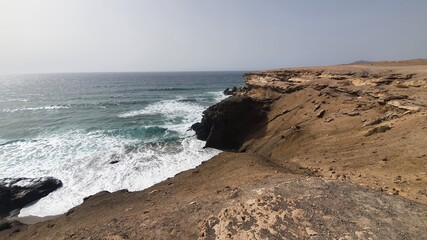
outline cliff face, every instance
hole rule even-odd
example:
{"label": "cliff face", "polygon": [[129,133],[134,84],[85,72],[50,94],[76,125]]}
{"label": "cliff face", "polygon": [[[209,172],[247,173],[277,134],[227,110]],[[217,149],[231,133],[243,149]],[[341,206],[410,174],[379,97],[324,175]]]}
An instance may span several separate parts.
{"label": "cliff face", "polygon": [[[272,105],[278,100],[295,92],[303,90],[307,92],[313,90],[317,91],[320,102],[335,96],[353,98],[361,104],[377,104],[377,110],[381,111],[385,109],[384,105],[392,106],[397,109],[418,112],[427,102],[422,99],[427,73],[422,61],[409,61],[401,64],[394,62],[386,62],[364,65],[347,65],[318,68],[314,67],[310,68],[280,69],[271,71],[248,73],[243,76],[248,87],[237,90],[232,97],[207,109],[204,113],[203,120],[192,127],[196,132],[199,139],[206,140],[206,147],[211,147],[230,150],[238,148],[247,140],[265,134],[260,129],[268,123],[267,113]],[[361,100],[365,97],[368,102]],[[313,96],[311,101],[316,101]],[[352,112],[353,108],[348,110]],[[318,110],[318,114],[322,115]]]}
{"label": "cliff face", "polygon": [[207,109],[200,123],[193,125],[199,139],[207,140],[205,146],[234,151],[224,152],[195,168],[179,174],[144,191],[132,193],[125,191],[110,193],[103,192],[89,198],[81,205],[54,220],[29,226],[19,225],[0,231],[0,239],[55,239],[59,237],[78,239],[91,237],[95,239],[279,239],[427,239],[427,61],[403,61],[321,67],[286,69],[249,73],[244,76],[247,87],[236,90],[233,96]]}
{"label": "cliff face", "polygon": [[258,98],[267,92],[273,91],[280,93],[271,104],[268,114],[268,125],[263,136],[245,143],[241,150],[266,156],[279,165],[285,166],[290,162],[298,163],[301,167],[309,169],[317,174],[328,178],[344,180],[360,184],[364,184],[391,194],[397,194],[419,202],[427,203],[426,185],[427,159],[427,111],[427,61],[406,61],[408,62],[377,63],[365,65],[344,65],[331,67],[290,69],[245,74],[245,80],[249,88],[237,94]]}
{"label": "cliff face", "polygon": [[[220,103],[210,107],[204,112],[202,121],[193,125],[192,128],[196,133],[198,139],[206,141],[206,147],[210,147],[225,150],[238,150],[244,142],[250,138],[256,137],[252,134],[259,132],[258,135],[262,135],[262,132],[266,125],[267,117],[263,102],[254,101],[252,98],[246,97],[237,97],[233,96],[228,98]],[[253,129],[252,131],[248,131],[248,129]]]}

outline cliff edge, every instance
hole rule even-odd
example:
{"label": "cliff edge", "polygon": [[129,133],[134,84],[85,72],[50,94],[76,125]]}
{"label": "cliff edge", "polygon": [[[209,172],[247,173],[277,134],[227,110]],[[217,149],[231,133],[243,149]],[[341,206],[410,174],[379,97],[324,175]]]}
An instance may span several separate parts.
{"label": "cliff edge", "polygon": [[207,109],[200,123],[193,125],[198,138],[206,141],[206,146],[227,150],[197,167],[184,172],[140,192],[119,191],[114,193],[102,192],[86,199],[83,204],[52,220],[31,225],[10,224],[0,229],[0,238],[9,239],[230,239],[427,239],[427,61],[415,60],[320,67],[282,69],[244,74],[247,87],[237,89],[231,97]]}

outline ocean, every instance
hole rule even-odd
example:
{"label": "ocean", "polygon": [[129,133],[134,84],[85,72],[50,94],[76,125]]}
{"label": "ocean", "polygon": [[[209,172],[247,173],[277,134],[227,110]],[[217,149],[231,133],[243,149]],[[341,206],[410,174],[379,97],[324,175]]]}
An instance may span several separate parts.
{"label": "ocean", "polygon": [[122,189],[133,191],[142,190],[174,175],[181,171],[192,168],[220,152],[214,149],[203,149],[204,142],[197,140],[190,126],[201,119],[203,110],[225,98],[222,92],[226,87],[243,86],[242,72],[169,72],[165,73],[81,73],[6,75],[0,76],[0,178],[13,177],[37,177],[50,176],[60,179],[64,186],[35,203],[22,209],[19,216],[46,216],[60,214],[83,202],[83,198],[104,190],[112,192]]}

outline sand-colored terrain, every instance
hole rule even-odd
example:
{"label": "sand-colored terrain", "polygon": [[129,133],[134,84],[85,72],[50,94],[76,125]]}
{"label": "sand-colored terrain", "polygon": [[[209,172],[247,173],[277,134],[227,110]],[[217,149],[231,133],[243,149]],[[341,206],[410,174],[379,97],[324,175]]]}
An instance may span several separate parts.
{"label": "sand-colored terrain", "polygon": [[196,167],[140,192],[121,191],[113,193],[101,192],[85,200],[83,204],[52,220],[32,225],[24,225],[17,223],[3,224],[0,239],[267,239],[427,239],[427,60],[371,63],[355,65],[283,69],[244,74],[248,88],[238,89],[233,96],[208,109],[202,122],[197,126],[198,136],[207,140],[207,145],[228,150]]}

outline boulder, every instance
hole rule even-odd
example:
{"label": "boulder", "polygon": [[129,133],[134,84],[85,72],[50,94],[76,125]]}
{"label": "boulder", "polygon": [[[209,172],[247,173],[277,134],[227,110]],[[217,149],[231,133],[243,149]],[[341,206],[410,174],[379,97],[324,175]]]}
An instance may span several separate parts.
{"label": "boulder", "polygon": [[20,209],[26,205],[36,201],[46,196],[57,189],[62,186],[62,182],[59,180],[52,177],[44,177],[40,178],[8,178],[0,179],[0,217],[4,217],[8,215],[12,210]]}

